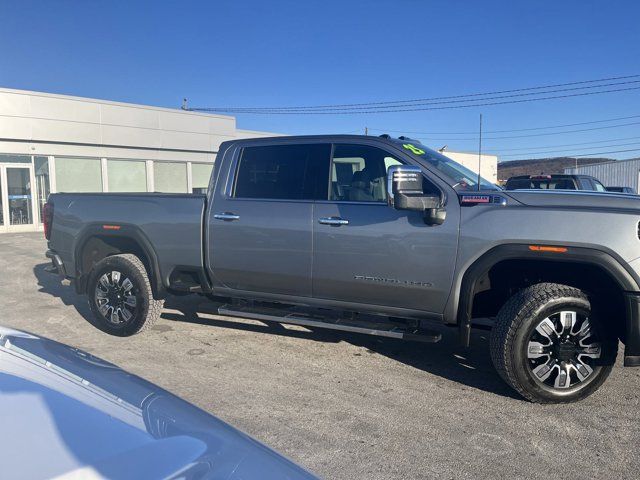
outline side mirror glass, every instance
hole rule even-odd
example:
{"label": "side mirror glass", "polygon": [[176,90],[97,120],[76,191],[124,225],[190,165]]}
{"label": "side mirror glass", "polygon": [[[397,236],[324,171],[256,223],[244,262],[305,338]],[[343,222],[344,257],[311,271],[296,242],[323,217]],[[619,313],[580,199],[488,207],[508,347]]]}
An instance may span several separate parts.
{"label": "side mirror glass", "polygon": [[388,193],[388,201],[389,205],[398,210],[407,210],[423,212],[425,223],[432,225],[438,225],[443,223],[445,218],[445,210],[441,204],[441,199],[439,195],[426,195],[423,191],[423,175],[420,167],[409,165],[395,165],[388,168],[388,183],[387,187]]}

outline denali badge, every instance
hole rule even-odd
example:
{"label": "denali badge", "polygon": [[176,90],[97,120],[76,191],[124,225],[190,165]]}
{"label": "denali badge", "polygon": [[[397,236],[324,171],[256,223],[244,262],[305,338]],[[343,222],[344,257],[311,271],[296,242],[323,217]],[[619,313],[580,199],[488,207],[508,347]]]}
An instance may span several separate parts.
{"label": "denali badge", "polygon": [[358,280],[375,282],[401,285],[414,286],[429,288],[433,286],[433,284],[429,282],[425,282],[405,280],[392,279],[388,278],[369,276],[359,275],[355,275],[354,279]]}
{"label": "denali badge", "polygon": [[471,206],[481,204],[495,204],[503,206],[507,204],[507,201],[505,197],[498,195],[474,194],[465,194],[459,194],[460,204],[464,206]]}

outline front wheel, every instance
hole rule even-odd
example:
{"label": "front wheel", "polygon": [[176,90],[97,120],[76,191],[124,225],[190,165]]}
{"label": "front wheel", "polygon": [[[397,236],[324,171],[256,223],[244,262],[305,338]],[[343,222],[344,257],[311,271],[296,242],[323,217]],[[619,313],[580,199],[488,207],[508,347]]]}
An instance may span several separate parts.
{"label": "front wheel", "polygon": [[521,395],[531,401],[541,403],[567,403],[583,399],[597,390],[610,374],[617,354],[618,340],[611,334],[612,328],[606,328],[602,319],[595,315],[588,298],[581,290],[560,284],[542,283],[523,289],[510,298],[498,313],[490,341],[492,361],[501,377]]}
{"label": "front wheel", "polygon": [[107,333],[117,336],[130,336],[151,327],[160,316],[164,301],[153,299],[152,289],[145,266],[137,256],[130,254],[124,254],[106,257],[95,265],[88,279],[87,290],[90,306],[96,320],[96,326]]}

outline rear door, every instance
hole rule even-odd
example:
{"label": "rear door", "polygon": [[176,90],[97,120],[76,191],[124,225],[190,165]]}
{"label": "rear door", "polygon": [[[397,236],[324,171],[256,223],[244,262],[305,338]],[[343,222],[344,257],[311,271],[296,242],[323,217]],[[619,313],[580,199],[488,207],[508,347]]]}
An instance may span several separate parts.
{"label": "rear door", "polygon": [[[420,212],[398,211],[387,205],[387,168],[404,162],[401,158],[375,145],[346,144],[335,144],[332,158],[330,195],[329,200],[316,202],[313,221],[314,233],[313,297],[354,303],[411,309],[439,313],[443,311],[451,287],[456,258],[460,209],[456,196],[448,201],[446,221],[441,225],[427,227]],[[425,178],[424,187],[427,193],[441,193],[436,184]]]}
{"label": "rear door", "polygon": [[311,223],[314,200],[327,197],[331,144],[314,143],[290,144],[262,144],[254,142],[236,150],[231,159],[224,159],[221,170],[231,172],[227,179],[218,178],[212,206],[209,210],[209,248],[210,268],[217,286],[242,291],[251,291],[270,294],[301,296],[311,296],[312,232]]}

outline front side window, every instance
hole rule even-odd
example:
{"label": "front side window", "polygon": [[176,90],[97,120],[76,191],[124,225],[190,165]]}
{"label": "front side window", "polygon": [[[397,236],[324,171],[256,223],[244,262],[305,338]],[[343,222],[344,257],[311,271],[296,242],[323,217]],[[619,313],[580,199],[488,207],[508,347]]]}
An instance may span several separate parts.
{"label": "front side window", "polygon": [[595,190],[599,192],[605,192],[607,191],[603,184],[597,180],[593,180],[593,183],[595,187]]}
{"label": "front side window", "polygon": [[334,148],[331,169],[331,176],[330,199],[336,201],[381,202],[387,202],[386,180],[388,167],[402,163],[380,148],[363,145],[337,144]]}
{"label": "front side window", "polygon": [[328,184],[328,170],[331,147],[329,144],[301,144],[299,145],[280,145],[245,147],[242,152],[237,172],[234,193],[235,198],[249,198],[295,200],[326,200]]}
{"label": "front side window", "polygon": [[[404,164],[384,150],[379,148],[365,145],[349,144],[335,144],[331,167],[330,201],[346,201],[387,203],[387,174],[389,167]],[[423,178],[423,192],[436,195],[440,190],[424,176]]]}
{"label": "front side window", "polygon": [[581,180],[583,190],[587,190],[591,191],[595,190],[595,188],[591,180],[591,179],[584,177]]}

